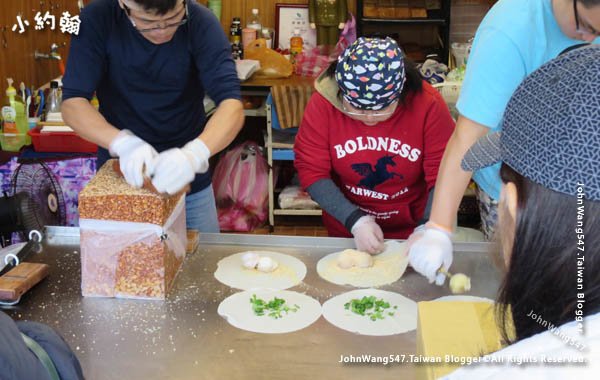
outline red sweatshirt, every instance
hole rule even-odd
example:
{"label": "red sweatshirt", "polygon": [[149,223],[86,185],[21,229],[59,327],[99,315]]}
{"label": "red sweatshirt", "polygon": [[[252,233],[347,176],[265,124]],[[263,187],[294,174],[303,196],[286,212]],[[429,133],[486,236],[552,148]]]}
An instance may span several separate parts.
{"label": "red sweatshirt", "polygon": [[[319,180],[331,178],[338,186],[346,197],[365,212],[374,216],[381,227],[386,238],[407,238],[423,216],[429,192],[436,182],[439,165],[447,143],[454,129],[454,122],[443,99],[436,90],[424,82],[422,91],[408,96],[390,119],[370,127],[344,114],[320,93],[315,92],[307,105],[295,144],[295,166],[298,172],[301,184],[305,189]],[[323,220],[330,236],[351,237],[344,225],[324,211]]]}

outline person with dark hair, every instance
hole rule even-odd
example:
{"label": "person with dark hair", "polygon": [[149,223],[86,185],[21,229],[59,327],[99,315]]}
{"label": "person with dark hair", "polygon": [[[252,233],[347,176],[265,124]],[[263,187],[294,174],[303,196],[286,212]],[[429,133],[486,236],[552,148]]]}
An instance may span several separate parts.
{"label": "person with dark hair", "polygon": [[296,167],[301,184],[323,210],[323,221],[330,236],[354,237],[357,249],[373,254],[382,251],[384,238],[407,238],[417,224],[428,218],[426,210],[446,143],[455,126],[446,104],[436,90],[422,80],[417,70],[405,57],[395,41],[391,39],[370,39],[361,37],[345,50],[334,64],[315,81],[315,91],[307,105],[294,146]]}
{"label": "person with dark hair", "polygon": [[78,359],[63,338],[47,325],[28,321],[14,321],[4,313],[0,311],[0,380],[22,380],[26,379],[45,380],[84,380],[83,372]]}
{"label": "person with dark hair", "polygon": [[458,208],[471,177],[476,182],[483,233],[488,240],[492,239],[497,217],[497,205],[500,195],[501,182],[498,165],[467,173],[460,168],[460,162],[465,152],[478,138],[501,129],[500,121],[509,98],[524,78],[542,65],[560,54],[584,43],[599,43],[600,27],[600,0],[499,0],[488,13],[478,28],[468,60],[466,73],[457,106],[460,115],[457,121],[456,128],[448,144],[440,168],[429,222],[418,229],[411,238],[410,259],[411,265],[431,282],[442,285],[446,276],[436,273],[440,266],[448,269],[452,262],[452,251],[451,238],[456,222]]}
{"label": "person with dark hair", "polygon": [[[215,202],[209,170],[209,158],[227,146],[235,137],[243,125],[244,119],[239,83],[229,44],[218,20],[207,8],[192,0],[95,0],[82,9],[80,32],[72,37],[70,51],[63,83],[63,101],[61,109],[64,120],[82,137],[99,145],[98,168],[111,156],[119,157],[121,171],[129,184],[138,188],[143,185],[145,176],[151,177],[153,186],[161,193],[175,194],[190,184],[191,190],[186,199],[187,227],[204,232],[219,232]],[[206,93],[218,106],[207,123],[203,100]],[[89,104],[95,91],[100,103],[99,112]]]}
{"label": "person with dark hair", "polygon": [[544,65],[525,79],[508,102],[502,123],[502,131],[487,135],[476,143],[466,154],[462,163],[463,170],[471,171],[501,162],[502,193],[499,208],[499,234],[506,270],[497,302],[497,314],[504,337],[511,345],[491,355],[496,358],[536,359],[535,365],[483,365],[461,368],[447,379],[597,379],[600,368],[600,94],[597,87],[600,80],[600,46],[593,45],[572,51]]}

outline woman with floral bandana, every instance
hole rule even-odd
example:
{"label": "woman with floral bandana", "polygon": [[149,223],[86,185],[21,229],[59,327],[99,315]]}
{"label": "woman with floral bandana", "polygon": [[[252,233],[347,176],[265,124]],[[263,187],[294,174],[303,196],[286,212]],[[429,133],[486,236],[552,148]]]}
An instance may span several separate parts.
{"label": "woman with floral bandana", "polygon": [[454,128],[454,123],[446,105],[438,92],[422,80],[418,72],[406,58],[394,40],[359,38],[315,82],[315,92],[307,105],[295,144],[295,164],[301,184],[323,209],[323,221],[330,236],[354,237],[357,249],[374,254],[383,250],[383,238],[407,238],[418,225],[428,218],[427,208],[445,146]]}

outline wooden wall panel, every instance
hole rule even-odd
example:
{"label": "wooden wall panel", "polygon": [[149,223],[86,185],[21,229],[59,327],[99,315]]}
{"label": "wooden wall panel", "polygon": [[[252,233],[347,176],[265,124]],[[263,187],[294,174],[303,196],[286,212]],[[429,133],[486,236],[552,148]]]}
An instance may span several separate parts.
{"label": "wooden wall panel", "polygon": [[[56,43],[63,46],[58,50],[65,61],[68,53],[68,43],[71,35],[60,33],[59,20],[63,11],[69,11],[72,16],[79,13],[76,0],[2,0],[3,8],[0,17],[0,91],[4,92],[7,77],[13,77],[17,85],[22,81],[28,85],[37,87],[60,75],[57,60],[34,60],[34,51],[37,49],[44,53],[49,53],[51,43]],[[35,23],[34,16],[39,10],[43,15],[47,11],[56,17],[55,30],[50,30],[48,25],[45,30],[34,30]],[[23,34],[12,31],[13,25],[17,24],[17,14],[21,14],[23,19],[29,20],[29,25]],[[6,38],[6,46],[3,42]]]}
{"label": "wooden wall panel", "polygon": [[[275,28],[275,8],[277,3],[290,4],[308,4],[308,0],[222,0],[222,10],[221,23],[225,31],[228,32],[233,17],[242,17],[242,24],[245,25],[250,18],[252,8],[258,8],[260,12],[261,21],[266,27]],[[355,14],[356,12],[356,0],[347,0],[349,11]],[[201,3],[207,4],[208,0],[200,0]]]}
{"label": "wooden wall panel", "polygon": [[[0,93],[2,97],[6,86],[6,77],[12,77],[17,85],[22,81],[29,86],[39,87],[60,75],[58,62],[54,60],[34,60],[34,53],[36,49],[44,53],[49,53],[51,43],[62,45],[59,51],[65,63],[67,59],[70,38],[69,34],[60,33],[59,20],[63,11],[68,11],[72,15],[80,14],[76,0],[2,0],[2,10],[0,14]],[[307,4],[309,0],[222,0],[222,12],[221,21],[224,31],[228,34],[231,21],[233,17],[241,17],[244,26],[251,15],[251,9],[256,8],[260,9],[261,20],[265,26],[275,28],[275,3],[302,4]],[[56,24],[53,31],[48,28],[39,31],[34,29],[34,16],[39,11],[43,14],[48,11],[55,16]],[[13,25],[17,23],[17,14],[22,14],[24,19],[28,20],[30,25],[22,35],[12,30]],[[351,12],[356,13],[356,0],[348,0],[348,7]],[[209,0],[195,0],[205,5]],[[86,4],[91,0],[83,0]]]}

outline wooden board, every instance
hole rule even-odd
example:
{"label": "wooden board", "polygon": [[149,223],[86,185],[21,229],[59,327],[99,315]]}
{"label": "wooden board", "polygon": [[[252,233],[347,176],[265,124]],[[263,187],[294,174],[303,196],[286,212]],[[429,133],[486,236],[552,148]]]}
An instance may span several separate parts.
{"label": "wooden board", "polygon": [[49,271],[49,266],[45,264],[33,263],[24,262],[14,268],[1,277],[0,278],[0,300],[11,301],[17,301],[23,294],[34,286],[47,276]]}
{"label": "wooden board", "polygon": [[187,241],[186,254],[190,254],[194,252],[198,246],[199,244],[199,232],[196,230],[187,229]]}

